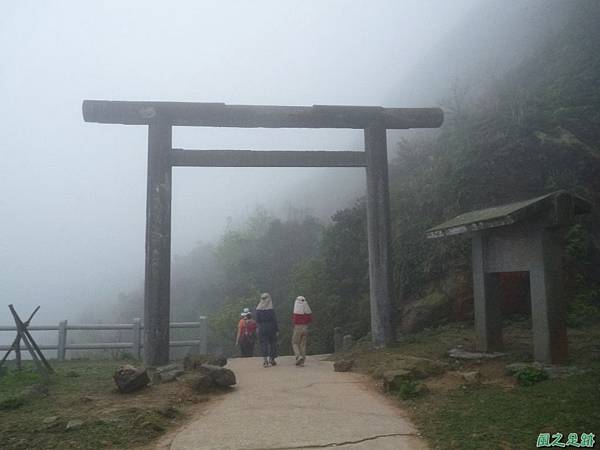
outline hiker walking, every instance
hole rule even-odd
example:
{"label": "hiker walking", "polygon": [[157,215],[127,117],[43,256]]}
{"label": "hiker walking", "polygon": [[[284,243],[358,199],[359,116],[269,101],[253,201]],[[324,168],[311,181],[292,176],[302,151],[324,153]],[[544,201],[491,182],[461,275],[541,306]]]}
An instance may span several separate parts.
{"label": "hiker walking", "polygon": [[312,320],[312,312],[308,303],[304,296],[298,296],[295,301],[293,315],[293,327],[292,344],[297,366],[303,366],[306,358],[306,347],[307,343],[308,327]]}
{"label": "hiker walking", "polygon": [[256,321],[258,325],[258,332],[262,355],[264,360],[263,367],[276,366],[277,348],[276,350],[278,331],[278,326],[271,296],[267,292],[261,295],[260,301],[256,308]]}
{"label": "hiker walking", "polygon": [[236,345],[240,347],[241,357],[252,357],[253,355],[255,345],[257,324],[252,318],[249,308],[244,308],[241,314],[241,318],[238,324],[238,328],[236,338]]}

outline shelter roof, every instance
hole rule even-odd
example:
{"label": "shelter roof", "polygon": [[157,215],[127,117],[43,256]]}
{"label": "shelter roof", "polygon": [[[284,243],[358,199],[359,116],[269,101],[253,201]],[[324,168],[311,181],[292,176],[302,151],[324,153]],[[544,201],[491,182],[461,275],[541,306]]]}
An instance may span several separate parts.
{"label": "shelter roof", "polygon": [[591,203],[583,198],[562,190],[550,193],[542,196],[508,204],[464,213],[448,221],[427,230],[427,238],[435,238],[460,234],[471,231],[478,231],[505,226],[524,221],[535,217],[546,211],[558,208],[558,204],[572,204],[572,215],[586,213],[591,210]]}

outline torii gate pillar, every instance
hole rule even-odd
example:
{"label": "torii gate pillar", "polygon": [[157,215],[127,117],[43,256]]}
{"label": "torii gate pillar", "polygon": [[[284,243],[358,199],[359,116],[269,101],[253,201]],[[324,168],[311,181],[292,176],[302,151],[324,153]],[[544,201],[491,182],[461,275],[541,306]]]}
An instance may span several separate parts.
{"label": "torii gate pillar", "polygon": [[172,128],[170,123],[159,120],[148,125],[148,149],[145,260],[144,311],[144,342],[143,353],[145,363],[150,366],[157,366],[167,364],[169,360],[170,285],[171,241],[171,203],[172,169],[170,158],[172,143]]}
{"label": "torii gate pillar", "polygon": [[376,123],[364,129],[366,160],[367,196],[367,224],[369,263],[370,297],[371,329],[373,344],[377,347],[384,347],[394,341],[394,332],[391,295],[392,289],[390,212],[386,128],[382,124]]}

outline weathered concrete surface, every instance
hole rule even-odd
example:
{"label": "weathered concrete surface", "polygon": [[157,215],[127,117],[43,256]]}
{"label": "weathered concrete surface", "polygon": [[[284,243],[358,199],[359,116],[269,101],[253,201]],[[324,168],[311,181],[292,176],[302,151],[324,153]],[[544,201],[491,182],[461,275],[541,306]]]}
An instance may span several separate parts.
{"label": "weathered concrete surface", "polygon": [[200,416],[177,433],[170,444],[163,441],[158,447],[173,450],[211,449],[292,449],[333,447],[355,449],[403,449],[417,450],[428,448],[406,416],[386,398],[369,388],[363,376],[350,373],[337,373],[333,371],[333,364],[316,357],[308,357],[305,367],[296,367],[292,357],[281,357],[277,367],[263,368],[260,358],[243,358],[231,360],[228,366],[238,375],[238,385],[233,392],[220,398]]}

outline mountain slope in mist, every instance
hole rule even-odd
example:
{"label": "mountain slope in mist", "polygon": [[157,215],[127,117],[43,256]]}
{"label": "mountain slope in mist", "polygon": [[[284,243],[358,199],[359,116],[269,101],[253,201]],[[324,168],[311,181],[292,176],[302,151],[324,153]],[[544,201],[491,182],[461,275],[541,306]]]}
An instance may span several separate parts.
{"label": "mountain slope in mist", "polygon": [[[430,241],[425,239],[425,229],[463,212],[536,196],[558,189],[568,189],[586,197],[594,203],[595,213],[582,218],[567,234],[567,284],[571,309],[570,321],[575,324],[582,316],[581,311],[600,311],[600,273],[600,244],[598,207],[600,203],[600,29],[600,3],[587,1],[558,6],[545,14],[556,15],[551,22],[563,24],[548,34],[526,58],[480,93],[466,85],[452,90],[446,97],[446,122],[439,132],[421,133],[402,142],[390,164],[390,174],[396,305],[409,317],[414,317],[414,305],[425,303],[431,308],[421,322],[401,323],[404,330],[467,317],[472,306],[469,267],[468,241],[460,238]],[[227,283],[230,279],[245,280],[244,276],[256,272],[245,288],[239,284],[224,301],[225,307],[218,313],[219,304],[211,298],[211,308],[220,327],[234,322],[240,305],[253,299],[257,289],[275,291],[280,302],[300,293],[309,298],[316,316],[311,351],[322,352],[331,350],[331,328],[341,325],[358,337],[369,330],[366,239],[364,203],[360,200],[355,207],[338,212],[317,239],[317,225],[305,228],[307,237],[294,252],[301,255],[274,278],[268,275],[274,269],[248,270],[258,265],[278,264],[282,259],[295,257],[287,250],[287,239],[270,239],[267,230],[228,248],[236,250],[228,255],[230,272],[216,284]],[[197,294],[202,288],[196,281],[177,276],[176,292],[188,294],[175,296],[174,310],[201,311],[203,301]],[[197,258],[189,258],[177,271],[193,274]],[[315,240],[319,240],[317,250],[309,244]],[[230,335],[229,329],[223,329],[220,336]],[[295,234],[294,224],[284,226]],[[264,254],[266,242],[271,250]]]}

